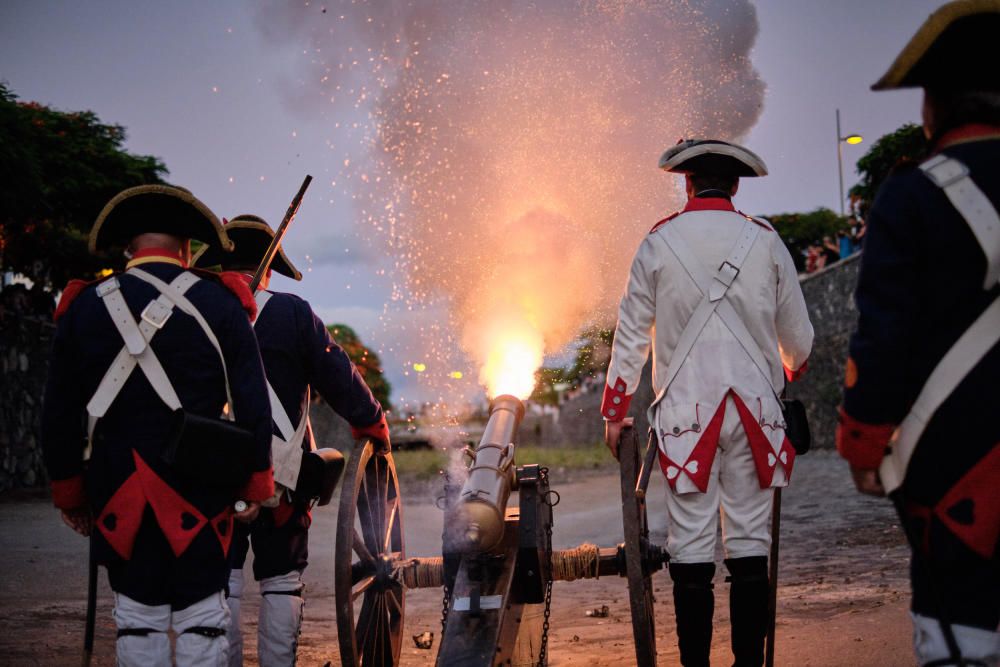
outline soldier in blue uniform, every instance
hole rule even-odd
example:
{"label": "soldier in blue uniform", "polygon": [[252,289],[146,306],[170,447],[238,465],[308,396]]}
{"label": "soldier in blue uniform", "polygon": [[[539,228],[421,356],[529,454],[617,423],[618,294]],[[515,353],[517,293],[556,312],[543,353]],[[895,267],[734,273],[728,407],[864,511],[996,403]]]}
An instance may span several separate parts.
{"label": "soldier in blue uniform", "polygon": [[[245,285],[233,277],[187,270],[191,238],[222,248],[232,247],[219,221],[205,205],[185,190],[161,184],[129,188],[112,199],[99,216],[90,234],[91,252],[124,245],[129,259],[126,270],[94,282],[72,281],[65,289],[56,313],[57,327],[44,403],[42,445],[55,503],[70,526],[93,539],[96,559],[106,566],[115,598],[118,665],[171,665],[170,628],[176,633],[175,659],[178,665],[219,665],[226,657],[229,613],[224,599],[235,502],[241,499],[249,506],[238,518],[249,521],[274,491],[270,458],[271,420],[264,372],[251,325],[254,302]],[[245,435],[231,465],[247,473],[224,484],[196,481],[167,460],[181,433],[190,435],[189,423],[200,418],[221,426],[224,412],[227,427]],[[185,418],[184,430],[178,431],[178,416]]]}
{"label": "soldier in blue uniform", "polygon": [[917,167],[893,174],[880,189],[870,214],[856,295],[860,318],[851,340],[837,444],[860,492],[893,498],[911,546],[912,614],[916,655],[921,665],[997,665],[1000,660],[1000,558],[997,551],[1000,532],[1000,387],[1000,216],[1000,70],[995,66],[1000,25],[1000,0],[962,0],[945,5],[928,19],[873,90],[924,87],[923,120],[932,155]]}
{"label": "soldier in blue uniform", "polygon": [[[242,665],[242,640],[238,615],[243,587],[243,566],[251,541],[254,552],[253,571],[262,593],[258,630],[258,653],[261,666],[294,665],[303,604],[301,575],[307,565],[310,503],[292,496],[303,452],[315,449],[307,415],[311,389],[316,391],[350,424],[355,437],[370,436],[389,448],[388,432],[382,408],[343,349],[332,340],[329,333],[306,301],[292,294],[268,291],[269,270],[256,294],[258,316],[254,326],[272,393],[273,440],[272,449],[278,493],[249,527],[237,529],[228,599],[232,612],[230,666]],[[224,226],[236,249],[228,254],[209,247],[195,258],[197,266],[217,266],[238,273],[249,283],[275,233],[258,216],[240,215]],[[280,248],[271,269],[297,281],[302,277]]]}

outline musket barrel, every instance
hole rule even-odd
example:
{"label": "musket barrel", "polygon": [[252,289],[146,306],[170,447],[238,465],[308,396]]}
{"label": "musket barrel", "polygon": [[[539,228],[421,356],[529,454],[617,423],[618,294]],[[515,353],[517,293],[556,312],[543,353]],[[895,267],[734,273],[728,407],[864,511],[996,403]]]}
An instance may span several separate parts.
{"label": "musket barrel", "polygon": [[485,431],[475,451],[468,478],[462,488],[446,533],[446,550],[463,553],[491,551],[502,541],[504,530],[504,517],[514,477],[514,454],[516,435],[524,413],[523,403],[513,395],[503,395],[494,399]]}

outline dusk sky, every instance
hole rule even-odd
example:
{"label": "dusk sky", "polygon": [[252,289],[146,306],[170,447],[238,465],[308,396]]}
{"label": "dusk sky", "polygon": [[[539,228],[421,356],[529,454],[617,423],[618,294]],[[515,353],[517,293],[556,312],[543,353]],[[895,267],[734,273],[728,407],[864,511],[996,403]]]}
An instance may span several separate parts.
{"label": "dusk sky", "polygon": [[[300,285],[277,278],[272,286],[302,294],[325,321],[350,323],[381,355],[394,391],[393,402],[429,396],[413,382],[412,364],[417,358],[397,315],[386,321],[383,314],[406,306],[392,300],[391,253],[382,250],[338,180],[353,123],[364,123],[364,114],[333,106],[323,112],[299,100],[310,85],[308,46],[263,24],[272,15],[249,2],[143,2],[127,1],[59,2],[8,0],[0,4],[0,76],[19,97],[67,110],[94,110],[104,122],[126,126],[129,151],[161,157],[171,171],[167,180],[188,187],[222,217],[253,211],[276,225],[306,172],[316,178],[284,247],[306,277]],[[874,139],[906,122],[919,122],[920,93],[912,91],[873,93],[869,89],[929,13],[942,4],[939,0],[759,0],[754,3],[760,28],[750,58],[766,88],[760,119],[742,141],[768,163],[770,177],[743,180],[737,206],[755,215],[838,207],[835,109],[840,108],[844,132],[864,135],[862,146],[845,146],[845,189],[855,182],[854,164]],[[642,235],[629,233],[626,247],[606,250],[631,256]],[[650,148],[647,167],[655,172],[657,158],[666,145]],[[666,191],[673,177],[662,175]]]}

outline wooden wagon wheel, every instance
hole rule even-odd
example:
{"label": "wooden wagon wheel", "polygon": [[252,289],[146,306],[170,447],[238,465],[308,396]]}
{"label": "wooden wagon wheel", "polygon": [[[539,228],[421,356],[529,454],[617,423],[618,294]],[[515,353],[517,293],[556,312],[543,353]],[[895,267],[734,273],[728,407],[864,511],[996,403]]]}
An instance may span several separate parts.
{"label": "wooden wagon wheel", "polygon": [[634,428],[626,427],[622,432],[619,445],[619,459],[620,465],[625,557],[637,665],[656,665],[655,625],[653,591],[650,573],[644,565],[644,560],[648,547],[648,527],[645,497],[635,493],[640,470],[640,454],[638,437]]}
{"label": "wooden wagon wheel", "polygon": [[372,441],[366,440],[356,445],[348,463],[340,498],[335,550],[335,592],[338,635],[343,667],[381,667],[399,665],[404,616],[404,588],[395,576],[395,569],[405,557],[402,510],[398,481],[391,453],[381,454],[375,451]]}

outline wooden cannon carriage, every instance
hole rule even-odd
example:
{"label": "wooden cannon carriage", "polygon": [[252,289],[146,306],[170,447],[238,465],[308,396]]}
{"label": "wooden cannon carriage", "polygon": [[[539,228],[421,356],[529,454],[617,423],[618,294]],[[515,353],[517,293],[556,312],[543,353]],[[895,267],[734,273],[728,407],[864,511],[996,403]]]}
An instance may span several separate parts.
{"label": "wooden cannon carriage", "polygon": [[[656,651],[651,576],[668,562],[666,551],[649,542],[645,498],[651,468],[655,464],[656,444],[650,443],[641,462],[637,434],[629,427],[622,436],[619,450],[624,543],[608,547],[588,545],[562,551],[552,550],[553,507],[558,503],[558,493],[550,487],[549,470],[537,464],[515,465],[516,435],[525,407],[513,395],[495,398],[485,431],[475,451],[468,450],[472,463],[463,484],[447,479],[442,503],[445,514],[442,557],[409,559],[405,552],[402,499],[391,453],[378,453],[369,440],[359,443],[348,463],[340,500],[335,552],[335,595],[341,659],[345,667],[397,666],[402,648],[406,589],[443,587],[443,631],[436,663],[441,666],[510,665],[516,646],[529,647],[535,664],[546,665],[547,638],[553,581],[619,575],[627,579],[637,664],[656,665]],[[541,605],[542,623],[526,623],[528,605]],[[517,506],[507,507],[510,491],[517,490]]]}

